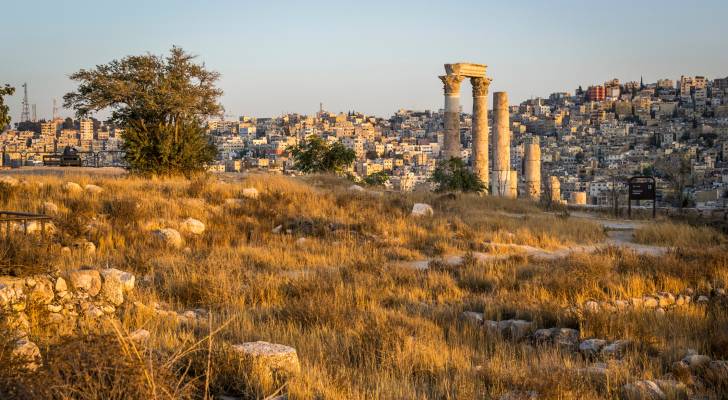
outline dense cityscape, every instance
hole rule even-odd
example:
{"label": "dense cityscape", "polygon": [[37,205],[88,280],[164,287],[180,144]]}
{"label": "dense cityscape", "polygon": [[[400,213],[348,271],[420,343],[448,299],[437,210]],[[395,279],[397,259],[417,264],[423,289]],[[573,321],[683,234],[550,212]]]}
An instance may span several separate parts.
{"label": "dense cityscape", "polygon": [[[541,149],[542,177],[555,176],[560,180],[563,199],[572,200],[571,192],[585,192],[587,205],[609,206],[626,203],[626,178],[637,175],[656,176],[658,188],[658,204],[704,208],[725,208],[728,202],[728,78],[709,79],[701,76],[681,76],[679,80],[661,79],[654,83],[609,81],[570,92],[553,93],[544,98],[535,98],[510,106],[511,168],[518,171],[522,170],[525,143],[538,136]],[[338,141],[356,153],[356,160],[350,171],[355,177],[363,178],[379,172],[389,175],[388,186],[395,190],[410,191],[421,185],[427,185],[443,149],[444,110],[429,111],[400,110],[387,119],[357,112],[328,113],[322,105],[315,115],[286,114],[273,118],[240,117],[232,120],[227,115],[207,120],[207,129],[219,151],[218,160],[208,168],[215,172],[234,172],[257,169],[280,173],[296,173],[288,149],[312,134],[331,142]],[[121,131],[110,124],[91,119],[58,118],[39,120],[27,111],[27,100],[23,115],[13,129],[0,134],[3,166],[42,165],[43,155],[62,152],[65,147],[73,147],[82,154],[87,165],[98,166],[122,164]],[[469,164],[472,154],[472,115],[460,110],[461,158]]]}

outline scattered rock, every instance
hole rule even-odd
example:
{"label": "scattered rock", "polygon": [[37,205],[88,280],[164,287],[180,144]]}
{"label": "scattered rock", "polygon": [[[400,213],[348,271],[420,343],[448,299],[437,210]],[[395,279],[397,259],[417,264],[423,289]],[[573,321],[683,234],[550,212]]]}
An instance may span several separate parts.
{"label": "scattered rock", "polygon": [[103,192],[103,188],[100,187],[96,185],[90,184],[88,184],[84,186],[84,190],[88,193],[94,195],[99,194]]}
{"label": "scattered rock", "polygon": [[259,191],[255,188],[250,187],[252,188],[244,188],[242,191],[242,196],[245,198],[253,199],[257,199],[259,196]]}
{"label": "scattered rock", "polygon": [[103,279],[102,289],[101,293],[104,299],[116,306],[121,305],[124,301],[124,294],[132,290],[135,284],[135,277],[130,273],[113,268],[101,270],[101,275]]}
{"label": "scattered rock", "polygon": [[698,297],[697,302],[697,303],[701,304],[705,304],[709,302],[709,298],[707,296],[703,295],[702,295]]}
{"label": "scattered rock", "polygon": [[146,342],[150,337],[150,332],[144,329],[138,329],[133,332],[129,334],[129,339],[135,342]]}
{"label": "scattered rock", "polygon": [[411,214],[412,216],[417,217],[432,216],[434,215],[434,211],[430,205],[423,203],[415,203],[412,209]]}
{"label": "scattered rock", "polygon": [[196,219],[192,218],[187,218],[180,224],[180,228],[183,232],[187,232],[196,235],[200,235],[204,232],[206,227],[204,223]]}
{"label": "scattered rock", "polygon": [[72,289],[78,293],[87,294],[90,296],[96,296],[100,291],[102,286],[100,273],[97,270],[86,269],[82,270],[70,271],[69,277]]}
{"label": "scattered rock", "polygon": [[621,358],[624,354],[629,346],[630,346],[631,342],[627,340],[617,340],[603,347],[601,351],[602,355],[609,357]]}
{"label": "scattered rock", "polygon": [[480,313],[469,311],[465,311],[462,315],[465,320],[470,323],[477,325],[482,325],[484,321],[484,317],[482,313]]}
{"label": "scattered rock", "polygon": [[28,297],[28,301],[37,304],[41,304],[46,305],[50,304],[53,300],[55,296],[54,291],[54,285],[48,277],[40,276],[33,279],[35,280],[33,287],[30,291]]}
{"label": "scattered rock", "polygon": [[681,361],[686,364],[688,368],[692,369],[696,369],[704,366],[710,363],[711,359],[709,356],[696,354],[691,354],[693,355],[688,355],[684,357]]}
{"label": "scattered rock", "polygon": [[348,190],[354,192],[364,192],[365,190],[364,188],[358,185],[354,184],[349,187]]}
{"label": "scattered rock", "polygon": [[63,190],[68,193],[79,193],[83,191],[83,189],[79,184],[70,181],[63,184],[62,187]]}
{"label": "scattered rock", "polygon": [[622,388],[622,398],[626,400],[664,400],[666,397],[664,392],[659,387],[656,382],[648,380],[644,380],[626,384]]}
{"label": "scattered rock", "polygon": [[642,300],[642,306],[646,308],[656,308],[658,307],[660,303],[659,303],[658,299],[649,296],[645,296]]}
{"label": "scattered rock", "polygon": [[600,308],[599,304],[595,301],[588,301],[584,304],[584,308],[587,312],[591,312],[594,313],[598,312]]}
{"label": "scattered rock", "polygon": [[275,344],[262,341],[256,341],[235,345],[232,347],[235,353],[239,355],[241,361],[245,366],[258,373],[269,375],[269,377],[260,377],[263,381],[265,378],[277,380],[286,380],[300,373],[300,366],[298,356],[295,348],[279,344]]}
{"label": "scattered rock", "polygon": [[165,228],[163,229],[156,230],[152,232],[156,237],[166,245],[170,247],[177,248],[181,248],[184,243],[182,237],[178,231],[174,229],[170,228]]}
{"label": "scattered rock", "polygon": [[587,355],[595,355],[599,353],[607,344],[606,340],[600,339],[588,339],[583,341],[579,345],[579,351]]}
{"label": "scattered rock", "polygon": [[275,234],[277,234],[281,233],[282,229],[283,229],[283,225],[279,225],[275,227],[274,227],[271,232]]}
{"label": "scattered rock", "polygon": [[36,344],[24,338],[16,341],[15,346],[12,353],[13,357],[22,363],[24,368],[30,371],[36,371],[42,364],[40,350]]}

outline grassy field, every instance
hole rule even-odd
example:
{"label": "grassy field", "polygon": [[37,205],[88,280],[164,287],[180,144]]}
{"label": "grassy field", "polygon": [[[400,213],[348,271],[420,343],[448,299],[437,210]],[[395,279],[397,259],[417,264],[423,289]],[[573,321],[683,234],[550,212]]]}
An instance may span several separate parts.
{"label": "grassy field", "polygon": [[[489,263],[467,258],[459,267],[435,263],[425,272],[402,267],[401,262],[488,251],[488,243],[513,243],[548,249],[602,242],[606,236],[600,224],[556,214],[545,214],[534,203],[468,195],[365,193],[348,190],[349,183],[325,175],[294,179],[267,175],[251,175],[239,180],[208,177],[191,181],[79,176],[62,178],[50,176],[27,177],[17,186],[0,190],[0,208],[41,212],[47,200],[59,207],[51,246],[39,246],[20,234],[0,246],[0,274],[25,275],[51,269],[110,266],[137,274],[138,282],[133,301],[180,311],[198,308],[209,310],[209,320],[186,325],[136,306],[123,310],[120,332],[89,332],[84,338],[60,338],[44,327],[42,312],[31,314],[31,337],[40,347],[47,364],[33,375],[9,367],[0,372],[0,394],[13,390],[19,398],[49,394],[60,399],[192,398],[226,394],[247,398],[265,398],[277,389],[273,383],[241,378],[225,344],[261,340],[296,347],[303,371],[280,390],[291,399],[485,399],[536,393],[544,399],[612,399],[626,381],[662,377],[689,348],[718,360],[728,358],[728,312],[723,302],[677,308],[663,315],[637,309],[621,313],[584,313],[578,309],[584,302],[624,300],[662,291],[680,293],[689,288],[708,293],[728,285],[728,250],[725,237],[712,230],[673,224],[654,225],[635,232],[636,241],[678,246],[665,257],[639,256],[616,248],[539,263],[518,255]],[[538,327],[579,328],[582,338],[626,339],[634,343],[607,382],[585,377],[583,370],[596,360],[552,346],[506,339],[463,320],[462,311],[482,312],[487,320],[518,318],[535,322]],[[176,228],[188,216],[204,222],[207,230],[200,237],[186,235],[184,250],[160,246],[150,233],[154,228]],[[142,327],[152,332],[151,339],[138,353],[130,351],[124,333]],[[60,251],[82,237],[98,247],[94,256],[85,258]],[[68,194],[60,187],[67,180],[103,187],[100,195]],[[415,201],[433,205],[434,217],[413,218],[409,214]],[[225,199],[241,199],[245,187],[257,187],[261,197],[230,203]],[[700,390],[719,399],[721,387],[707,385]],[[213,332],[212,342],[200,342]]]}

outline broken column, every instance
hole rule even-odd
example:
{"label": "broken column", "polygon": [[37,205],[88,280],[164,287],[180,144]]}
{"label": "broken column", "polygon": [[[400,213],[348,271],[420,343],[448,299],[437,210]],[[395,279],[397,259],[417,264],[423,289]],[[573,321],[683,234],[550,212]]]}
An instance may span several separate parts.
{"label": "broken column", "polygon": [[493,153],[493,177],[492,181],[491,194],[499,196],[504,196],[509,189],[510,171],[510,133],[509,120],[508,97],[506,92],[495,92],[493,95],[493,140],[494,144]]}
{"label": "broken column", "polygon": [[532,137],[525,142],[524,167],[525,191],[528,198],[536,201],[540,199],[541,191],[541,153],[538,137]]}
{"label": "broken column", "polygon": [[487,109],[487,97],[489,85],[491,81],[490,78],[478,77],[471,78],[473,101],[472,135],[473,149],[472,155],[473,159],[473,171],[483,183],[486,188],[489,186],[489,139]]}
{"label": "broken column", "polygon": [[505,192],[504,197],[510,198],[514,199],[517,198],[518,188],[518,176],[516,170],[510,170],[509,174],[506,193]]}
{"label": "broken column", "polygon": [[444,130],[444,158],[448,159],[452,157],[461,157],[460,148],[460,106],[459,102],[460,96],[460,87],[463,77],[459,75],[445,75],[439,77],[442,81],[444,85],[445,99]]}
{"label": "broken column", "polygon": [[580,191],[576,192],[571,192],[570,197],[570,204],[575,205],[586,205],[587,201],[586,202],[587,199],[586,192]]}
{"label": "broken column", "polygon": [[557,203],[561,203],[560,182],[557,176],[550,176],[550,196],[551,202]]}

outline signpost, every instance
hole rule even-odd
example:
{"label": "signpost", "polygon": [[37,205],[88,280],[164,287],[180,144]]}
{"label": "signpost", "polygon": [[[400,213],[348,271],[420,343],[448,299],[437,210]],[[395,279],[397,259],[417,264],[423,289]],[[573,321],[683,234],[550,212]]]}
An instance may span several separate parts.
{"label": "signpost", "polygon": [[653,220],[656,216],[656,181],[654,177],[642,176],[635,176],[628,179],[629,186],[628,191],[629,198],[628,203],[628,214],[631,219],[631,204],[633,200],[637,201],[639,206],[639,200],[651,200],[653,208]]}

